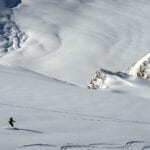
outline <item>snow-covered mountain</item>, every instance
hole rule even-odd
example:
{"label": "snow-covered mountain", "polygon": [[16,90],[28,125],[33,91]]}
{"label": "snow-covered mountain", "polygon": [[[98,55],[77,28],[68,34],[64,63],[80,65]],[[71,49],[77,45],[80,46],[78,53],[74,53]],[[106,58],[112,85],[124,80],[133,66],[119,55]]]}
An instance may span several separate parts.
{"label": "snow-covered mountain", "polygon": [[[150,20],[150,0],[0,0],[0,104],[0,150],[148,150],[150,147],[150,92],[149,94],[150,81],[141,79],[149,79]],[[97,71],[88,88],[102,88],[108,90],[90,90],[86,87],[97,68],[104,68]],[[15,128],[11,128],[8,122],[9,117],[13,117],[15,121]],[[126,73],[126,69],[139,59],[140,59],[136,64],[129,68]]]}
{"label": "snow-covered mountain", "polygon": [[28,38],[18,51],[10,53],[0,59],[0,64],[14,65],[18,65],[35,71],[48,76],[53,77],[75,84],[79,86],[86,87],[92,75],[98,68],[102,68],[113,71],[113,72],[125,70],[139,58],[149,52],[150,42],[149,18],[148,14],[149,10],[149,0],[144,0],[140,1],[134,0],[125,0],[127,1],[119,0],[116,1],[112,0],[47,0],[42,1],[38,0],[34,1],[28,0],[23,0],[17,7],[13,8],[13,13],[11,18],[19,28],[22,33],[25,33]]}

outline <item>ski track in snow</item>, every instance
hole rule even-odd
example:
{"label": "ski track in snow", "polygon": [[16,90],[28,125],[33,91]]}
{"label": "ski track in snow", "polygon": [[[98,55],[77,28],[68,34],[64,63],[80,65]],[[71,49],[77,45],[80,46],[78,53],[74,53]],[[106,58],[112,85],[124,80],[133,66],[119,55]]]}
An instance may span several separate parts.
{"label": "ski track in snow", "polygon": [[87,121],[91,121],[102,122],[102,121],[109,122],[121,123],[126,124],[133,124],[146,125],[150,125],[150,122],[135,120],[130,120],[115,118],[107,117],[103,116],[99,116],[87,114],[78,113],[74,112],[70,112],[64,111],[54,110],[41,108],[26,106],[17,105],[13,105],[2,103],[0,103],[0,105],[11,107],[21,108],[25,109],[36,110],[41,111],[45,111],[53,113],[56,113],[61,115],[63,114],[67,115],[66,117],[72,116],[76,116],[77,118],[78,119]]}
{"label": "ski track in snow", "polygon": [[70,144],[60,145],[44,144],[39,143],[37,144],[32,144],[20,146],[20,147],[15,150],[27,150],[31,148],[31,149],[35,150],[39,148],[45,148],[44,150],[47,150],[46,148],[48,148],[48,150],[76,150],[149,150],[150,148],[150,142],[142,141],[130,141],[128,142],[124,145],[108,143],[97,143],[84,145],[78,144]]}
{"label": "ski track in snow", "polygon": [[[33,64],[33,68],[29,68],[41,73],[49,75],[54,73],[54,77],[62,80],[61,77],[63,73],[63,80],[81,86],[85,86],[90,73],[91,72],[100,65],[104,65],[108,70],[114,66],[113,70],[124,68],[133,63],[133,59],[137,58],[145,54],[150,45],[149,42],[149,27],[150,25],[149,18],[146,11],[149,10],[149,2],[145,0],[140,2],[127,0],[123,2],[124,1],[118,0],[115,4],[115,0],[106,0],[102,1],[98,0],[78,0],[78,5],[67,5],[67,0],[62,2],[55,0],[53,0],[49,3],[59,4],[57,8],[61,10],[70,10],[66,13],[74,12],[79,10],[79,15],[73,24],[69,27],[64,25],[66,29],[61,28],[61,22],[59,25],[59,21],[54,24],[55,32],[49,33],[54,34],[54,42],[52,42],[54,49],[49,51],[49,44],[48,47],[48,52],[53,54],[53,59],[48,58],[48,66],[56,66],[55,70],[46,67],[47,63],[46,61],[35,61]],[[84,144],[80,143],[76,144],[75,143],[59,145],[55,145],[47,143],[33,143],[22,145],[15,150],[19,150],[65,150],[150,150],[150,142],[144,141],[128,141],[128,142],[121,144],[119,142],[115,144],[111,143],[98,143]],[[128,124],[145,125],[150,126],[150,122],[135,120],[127,120],[125,119],[86,114],[78,113],[74,112],[46,109],[38,107],[15,105],[0,103],[0,105],[8,107],[14,107],[14,108],[48,112],[60,115],[74,119],[78,119],[82,121],[99,122],[112,122],[122,124]],[[6,52],[9,47],[15,50],[21,47],[21,39],[24,38],[16,23],[11,20],[11,13],[9,21],[12,25],[5,35],[0,33],[4,39],[2,42],[2,46]],[[26,62],[21,66],[28,68],[27,61],[30,65],[30,59],[23,58],[23,54],[20,59]],[[43,132],[27,129],[18,128],[18,130],[28,132],[41,133]],[[71,32],[73,36],[69,43],[65,36],[70,34]],[[61,11],[60,12],[60,20],[75,18],[71,16],[65,18],[62,17],[65,13],[61,16]],[[72,51],[73,59],[71,53],[68,53],[69,46],[74,47]],[[80,44],[74,44],[75,39],[79,38]],[[76,61],[82,64],[73,68]],[[80,62],[77,60],[79,53],[82,56]],[[61,60],[65,61],[64,66],[58,62]],[[43,47],[45,41],[38,41]],[[17,30],[11,35],[13,27]],[[91,65],[91,67],[84,71],[84,68]],[[82,76],[85,78],[77,79],[77,76]],[[89,45],[86,43],[92,43],[94,46]],[[44,28],[45,28],[44,24],[39,24]],[[87,56],[83,56],[87,52],[89,52]],[[50,41],[52,35],[50,35],[49,40]],[[59,49],[61,52],[57,55]],[[45,68],[47,70],[42,70],[41,68]],[[44,37],[43,33],[40,37]],[[83,72],[78,71],[83,69]],[[54,19],[55,17],[55,10],[54,12]],[[136,6],[133,5],[137,2]],[[114,60],[115,57],[119,58]],[[38,16],[38,12],[35,16]],[[27,23],[30,20],[26,20]],[[65,67],[65,73],[63,72]],[[85,36],[85,41],[83,40]],[[101,14],[103,15],[96,15]]]}

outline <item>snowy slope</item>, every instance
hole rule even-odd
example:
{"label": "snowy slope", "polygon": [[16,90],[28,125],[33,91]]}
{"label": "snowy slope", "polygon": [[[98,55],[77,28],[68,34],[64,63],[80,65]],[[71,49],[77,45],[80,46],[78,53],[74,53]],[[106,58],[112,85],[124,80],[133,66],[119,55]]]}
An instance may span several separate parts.
{"label": "snowy slope", "polygon": [[22,66],[40,73],[73,83],[77,85],[86,87],[86,86],[94,72],[99,68],[103,68],[114,71],[121,71],[125,70],[138,59],[139,59],[149,51],[150,43],[150,32],[149,28],[150,24],[149,14],[150,0],[144,0],[139,1],[135,0],[85,0],[43,0],[45,1],[38,0],[34,1],[28,0],[22,0],[22,3],[20,4],[14,9],[12,18],[23,32],[28,36],[28,39],[20,50],[14,53],[9,54],[1,59],[0,63],[5,64],[11,64]]}
{"label": "snowy slope", "polygon": [[[150,105],[149,98],[149,90],[150,82],[146,82],[138,79],[129,79],[133,87],[122,84],[121,88],[114,87],[113,89],[101,92],[94,92],[88,89],[84,89],[69,85],[60,81],[49,78],[22,68],[12,68],[0,66],[0,116],[1,120],[0,135],[0,148],[6,150],[52,150],[62,150],[66,149],[69,150],[76,149],[89,150],[124,149],[128,150],[134,148],[141,149],[147,146],[150,147],[150,138],[149,134],[150,130],[149,125],[150,127],[149,115],[150,111],[149,106]],[[12,130],[8,125],[7,121],[10,116],[13,116],[16,121],[17,130]]]}
{"label": "snowy slope", "polygon": [[[150,81],[141,79],[136,77],[139,68],[145,61],[149,62],[149,54],[141,59],[140,58],[149,52],[150,42],[150,20],[149,16],[150,8],[150,0],[144,0],[66,0],[37,0],[33,1],[29,0],[12,0],[0,0],[0,66],[0,150],[146,150],[150,149],[150,95],[149,91],[150,87]],[[99,68],[104,68],[97,72],[96,77],[104,80],[106,84],[102,85],[100,79],[97,83],[105,90],[94,91],[86,88],[93,74]],[[11,129],[7,121],[11,115],[16,121],[15,125],[16,129]],[[139,59],[138,63],[131,67],[127,73],[124,73],[128,67]]]}

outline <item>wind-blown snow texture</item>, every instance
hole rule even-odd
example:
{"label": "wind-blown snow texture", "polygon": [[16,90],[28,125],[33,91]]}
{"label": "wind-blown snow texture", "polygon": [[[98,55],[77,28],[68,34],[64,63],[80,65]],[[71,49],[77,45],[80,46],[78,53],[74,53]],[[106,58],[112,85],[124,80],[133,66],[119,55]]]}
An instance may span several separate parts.
{"label": "wind-blown snow texture", "polygon": [[[146,78],[143,75],[143,69],[146,60],[146,69],[144,69],[144,74],[149,66],[149,58],[150,38],[150,20],[149,16],[150,10],[150,0],[83,0],[22,0],[22,2],[15,0],[0,0],[0,49],[2,57],[0,59],[0,100],[0,149],[5,150],[146,150],[150,149],[150,99],[149,91],[150,87],[150,81],[135,77],[138,76]],[[99,70],[95,76],[99,77],[101,72],[105,85],[101,87],[106,89],[98,91],[90,90],[86,88],[80,88],[87,86],[95,71],[100,68],[105,68]],[[10,128],[6,120],[12,116],[16,121],[14,129]],[[140,59],[140,60],[126,72],[128,67]],[[148,54],[141,59],[145,54]]]}
{"label": "wind-blown snow texture", "polygon": [[23,0],[21,4],[14,10],[15,21],[22,31],[26,33],[29,37],[26,43],[20,51],[9,55],[1,59],[1,63],[19,65],[36,71],[46,75],[51,76],[85,87],[93,74],[98,68],[103,68],[114,71],[121,71],[125,70],[138,59],[145,55],[149,51],[150,45],[150,32],[149,28],[150,24],[149,17],[149,0],[144,0],[140,1],[134,0],[92,0],[43,0],[45,1],[38,0],[34,1],[28,0]]}

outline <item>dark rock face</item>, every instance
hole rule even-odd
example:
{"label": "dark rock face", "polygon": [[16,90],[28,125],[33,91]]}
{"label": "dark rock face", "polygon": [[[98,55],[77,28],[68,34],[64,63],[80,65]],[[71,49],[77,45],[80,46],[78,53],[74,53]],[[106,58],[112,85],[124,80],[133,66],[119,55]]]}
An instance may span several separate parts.
{"label": "dark rock face", "polygon": [[17,5],[21,3],[21,0],[4,0],[4,3],[5,7],[12,8],[17,6]]}
{"label": "dark rock face", "polygon": [[17,25],[12,19],[11,17],[13,14],[13,9],[21,3],[21,0],[0,0],[0,56],[2,56],[6,53],[10,51],[12,51],[16,50],[22,46],[22,45],[25,41],[27,37],[26,34],[21,31]]}

